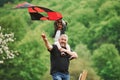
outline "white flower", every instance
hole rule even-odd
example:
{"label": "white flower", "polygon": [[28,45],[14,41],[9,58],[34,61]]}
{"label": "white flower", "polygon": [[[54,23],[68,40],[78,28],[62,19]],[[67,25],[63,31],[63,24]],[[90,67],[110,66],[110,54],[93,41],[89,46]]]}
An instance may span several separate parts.
{"label": "white flower", "polygon": [[0,34],[0,38],[3,38],[4,36],[1,32]]}
{"label": "white flower", "polygon": [[13,42],[14,40],[12,38],[8,38],[8,41]]}
{"label": "white flower", "polygon": [[2,59],[7,59],[4,57],[2,57]]}
{"label": "white flower", "polygon": [[8,56],[10,53],[10,51],[8,50],[4,51],[7,53]]}
{"label": "white flower", "polygon": [[[3,60],[7,59],[11,59],[15,57],[15,55],[19,55],[17,51],[13,51],[9,49],[8,42],[14,42],[14,38],[13,40],[14,36],[14,33],[6,34],[2,34],[4,33],[0,32],[0,54],[4,57],[2,57]],[[1,25],[0,27],[0,31],[1,31]]]}
{"label": "white flower", "polygon": [[4,48],[5,52],[6,51],[9,49],[6,45]]}
{"label": "white flower", "polygon": [[3,52],[2,48],[0,48],[0,54],[4,53]]}
{"label": "white flower", "polygon": [[0,64],[4,63],[3,59],[1,62],[0,60]]}
{"label": "white flower", "polygon": [[6,45],[6,41],[4,39],[2,42],[2,45]]}
{"label": "white flower", "polygon": [[0,38],[0,44],[2,44],[2,38]]}
{"label": "white flower", "polygon": [[9,58],[11,59],[14,58],[14,54],[9,54]]}

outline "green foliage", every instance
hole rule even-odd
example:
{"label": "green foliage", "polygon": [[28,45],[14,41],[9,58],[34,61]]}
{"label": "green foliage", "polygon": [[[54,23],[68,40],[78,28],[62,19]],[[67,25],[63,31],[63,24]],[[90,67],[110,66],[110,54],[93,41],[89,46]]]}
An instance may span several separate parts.
{"label": "green foliage", "polygon": [[[6,63],[5,63],[2,65],[0,67],[2,70],[0,73],[1,73],[1,75],[0,79],[5,80],[5,79],[9,80],[7,79],[12,80],[12,79],[21,80],[31,80],[35,79],[36,80],[40,80],[42,76],[47,69],[44,64],[45,63],[42,57],[43,50],[41,46],[38,42],[34,40],[34,41],[24,43],[26,44],[22,44],[17,48],[19,48],[19,52],[22,52],[19,55],[19,57],[15,58],[14,61],[10,61]],[[6,70],[8,74],[6,74],[5,76]],[[6,69],[11,69],[9,70]],[[3,68],[5,69],[2,69]],[[15,75],[16,74],[18,75]]]}
{"label": "green foliage", "polygon": [[103,4],[101,6],[98,11],[98,12],[100,16],[101,17],[105,19],[108,19],[114,16],[120,15],[119,12],[120,14],[119,8],[120,10],[119,1],[115,0],[117,1],[112,0],[114,1],[107,1]]}
{"label": "green foliage", "polygon": [[15,54],[17,54],[17,51],[13,51],[10,46],[9,47],[10,42],[14,42],[14,38],[13,40],[14,36],[14,34],[13,33],[7,34],[3,34],[1,31],[1,25],[0,28],[0,60],[11,59],[15,57]]}
{"label": "green foliage", "polygon": [[12,2],[15,0],[0,0],[0,7],[3,7],[5,3]]}
{"label": "green foliage", "polygon": [[43,74],[46,70],[46,66],[45,68],[43,61],[44,62],[41,57],[42,57],[43,50],[41,46],[37,41],[33,40],[34,41],[31,41],[21,45],[20,45],[19,49],[20,47],[20,52],[24,52],[20,54],[21,56],[21,61],[22,59],[21,63],[24,65],[24,69],[20,71],[20,75],[24,78],[24,80],[30,79],[28,80],[33,80],[34,79],[39,80]]}
{"label": "green foliage", "polygon": [[99,76],[98,77],[93,67],[91,67],[92,65],[91,54],[86,45],[82,44],[80,44],[76,46],[75,51],[76,51],[78,55],[78,59],[74,60],[71,61],[70,67],[70,71],[71,79],[73,80],[77,80],[79,78],[80,72],[81,74],[83,70],[86,70],[88,72],[87,75],[88,73],[87,78],[86,80],[99,80],[100,79]]}
{"label": "green foliage", "polygon": [[117,56],[119,55],[118,52],[113,44],[105,44],[101,46],[100,47],[100,48],[94,51],[93,57],[93,61],[95,66],[97,69],[98,74],[105,80],[111,80],[109,79],[114,80],[119,80],[120,78],[119,76],[120,72],[119,73],[120,70],[119,65],[120,67],[120,62],[118,61],[120,58],[120,57]]}
{"label": "green foliage", "polygon": [[87,46],[92,50],[93,50],[99,47],[101,44],[106,43],[111,43],[116,45],[114,46],[116,46],[118,50],[120,50],[119,39],[120,35],[119,37],[120,30],[119,32],[120,28],[119,30],[120,23],[119,25],[120,19],[119,14],[119,10],[116,10],[120,8],[120,5],[117,4],[120,2],[116,1],[106,1],[104,4],[103,2],[99,8],[98,6],[97,13],[95,13],[97,16],[97,20],[93,22],[91,22],[90,27],[87,31],[86,29],[86,34],[84,34],[84,37],[82,39],[83,42],[89,45]]}
{"label": "green foliage", "polygon": [[[3,33],[9,33],[13,32],[15,35],[15,37],[17,41],[22,39],[24,37],[23,33],[25,33],[25,27],[27,26],[23,19],[19,16],[17,16],[17,14],[14,10],[13,14],[12,11],[9,15],[5,15],[4,13],[4,15],[0,20],[0,25],[3,26],[4,26],[3,29]],[[7,11],[6,14],[7,14],[11,11]],[[2,11],[1,10],[1,12],[2,12]],[[18,24],[19,24],[19,25],[18,26]],[[18,35],[19,35],[19,36],[18,37]]]}
{"label": "green foliage", "polygon": [[[88,80],[100,80],[96,72],[101,74],[98,75],[106,80],[114,80],[118,78],[119,79],[118,75],[120,74],[118,71],[120,71],[119,68],[119,61],[120,43],[119,35],[120,33],[120,16],[120,9],[119,0],[74,0],[76,1],[68,0],[53,0],[49,2],[50,1],[44,0],[26,0],[32,4],[49,8],[51,9],[62,13],[64,20],[68,22],[68,29],[66,33],[69,37],[69,43],[71,46],[71,48],[77,52],[79,56],[80,57],[76,60],[71,61],[70,69],[71,79],[72,80],[77,80],[80,73],[83,69],[87,69],[88,71]],[[49,55],[45,47],[43,42],[40,37],[40,33],[44,32],[47,34],[49,39],[53,42],[53,39],[51,37],[53,34],[53,30],[54,30],[52,21],[31,21],[27,9],[18,9],[14,10],[8,9],[13,7],[17,4],[13,4],[11,3],[9,4],[5,4],[4,7],[0,8],[0,26],[2,26],[3,32],[4,33],[9,33],[13,32],[15,36],[16,40],[15,44],[10,44],[10,48],[14,49],[15,48],[20,51],[20,55],[13,60],[7,61],[6,60],[5,64],[0,65],[0,76],[1,74],[0,79],[5,80],[46,80],[51,79],[48,71],[50,67],[49,59]],[[96,65],[94,69],[91,65],[93,63],[91,59],[92,53],[90,53],[97,49],[98,50],[94,53],[100,53],[101,55],[100,57],[94,58],[99,61],[94,63]],[[110,45],[108,45],[101,48],[100,46],[107,43],[112,44],[116,47],[114,47]],[[99,70],[98,69],[95,73],[95,68],[101,69],[102,62],[105,59],[105,63],[103,62],[103,66],[101,71]],[[14,0],[15,3],[21,3],[24,1],[22,0]],[[113,53],[117,53],[117,55],[113,58],[115,59],[110,58],[108,58],[115,54]],[[3,0],[0,0],[0,4],[4,5]],[[114,70],[110,68],[115,67]],[[100,65],[96,63],[100,63],[101,65]],[[81,45],[81,44],[85,44],[86,45]],[[113,73],[114,74],[109,74],[109,73]],[[44,78],[42,79],[43,74]],[[32,66],[35,65],[37,66]],[[114,77],[115,79],[112,78]]]}

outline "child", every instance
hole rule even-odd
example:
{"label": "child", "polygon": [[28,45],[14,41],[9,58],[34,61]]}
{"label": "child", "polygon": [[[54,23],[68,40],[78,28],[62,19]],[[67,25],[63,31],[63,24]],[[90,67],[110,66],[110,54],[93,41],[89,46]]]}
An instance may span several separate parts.
{"label": "child", "polygon": [[[65,34],[67,23],[68,22],[63,21],[65,20],[60,19],[56,21],[55,22],[54,24],[55,32],[53,36],[55,41],[55,43],[53,44],[57,45],[58,49],[61,50],[61,47],[58,41],[58,40],[61,35],[61,34]],[[70,50],[70,47],[67,43],[66,45],[66,49],[69,50]],[[61,55],[65,55],[65,53],[63,52],[61,52]]]}
{"label": "child", "polygon": [[58,21],[57,19],[54,23],[54,33],[52,37],[56,40],[54,41],[57,41],[61,34],[65,34],[65,33],[67,26],[67,22],[63,21],[65,20],[60,19]]}

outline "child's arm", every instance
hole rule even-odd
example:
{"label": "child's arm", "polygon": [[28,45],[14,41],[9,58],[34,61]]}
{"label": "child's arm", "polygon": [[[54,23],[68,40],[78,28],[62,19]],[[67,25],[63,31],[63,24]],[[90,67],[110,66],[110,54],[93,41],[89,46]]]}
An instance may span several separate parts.
{"label": "child's arm", "polygon": [[70,50],[70,45],[68,44],[66,44],[66,49],[70,51],[71,49]]}

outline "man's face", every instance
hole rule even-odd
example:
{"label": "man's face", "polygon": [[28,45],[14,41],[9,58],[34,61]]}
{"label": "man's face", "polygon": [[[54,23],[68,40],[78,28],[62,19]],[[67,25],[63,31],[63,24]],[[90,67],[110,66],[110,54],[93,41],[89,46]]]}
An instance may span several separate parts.
{"label": "man's face", "polygon": [[66,47],[67,39],[65,36],[61,36],[63,37],[60,37],[59,42],[61,46],[62,47]]}

